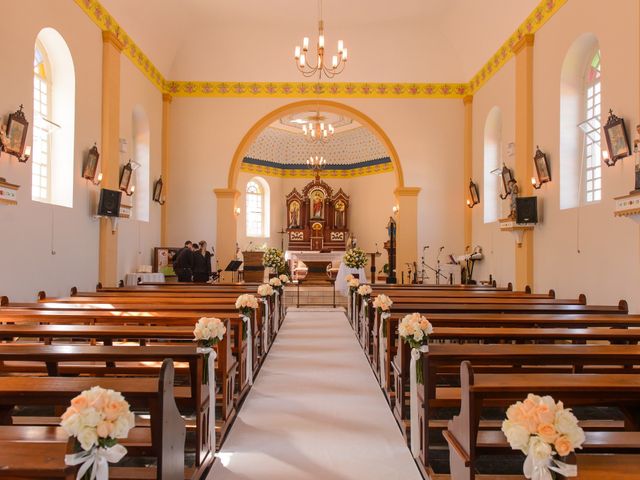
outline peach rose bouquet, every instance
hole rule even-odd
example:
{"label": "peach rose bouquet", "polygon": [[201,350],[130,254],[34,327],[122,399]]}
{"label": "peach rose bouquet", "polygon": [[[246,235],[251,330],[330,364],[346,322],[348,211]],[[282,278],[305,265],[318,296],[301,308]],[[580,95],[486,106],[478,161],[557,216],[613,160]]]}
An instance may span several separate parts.
{"label": "peach rose bouquet", "polygon": [[202,383],[207,385],[209,377],[209,358],[210,354],[214,354],[215,360],[215,353],[212,347],[224,338],[226,332],[226,328],[224,324],[219,318],[211,317],[203,317],[198,320],[194,329],[194,339],[198,344],[200,352],[205,354],[204,362],[203,377]]}
{"label": "peach rose bouquet", "polygon": [[128,403],[120,392],[95,386],[88,390],[84,391],[71,400],[71,404],[61,417],[61,426],[68,435],[76,438],[77,453],[65,455],[65,465],[80,465],[76,479],[108,480],[108,464],[120,461],[127,452],[126,448],[118,444],[118,439],[127,438],[129,431],[135,426],[135,420]]}
{"label": "peach rose bouquet", "polygon": [[541,397],[530,393],[525,400],[511,405],[507,411],[507,418],[503,421],[502,430],[513,450],[520,450],[527,456],[524,463],[523,470],[526,478],[537,480],[552,480],[552,471],[567,477],[577,476],[577,466],[565,463],[554,457],[565,457],[581,447],[585,439],[584,433],[570,409],[564,407],[562,402],[557,402],[550,396]]}

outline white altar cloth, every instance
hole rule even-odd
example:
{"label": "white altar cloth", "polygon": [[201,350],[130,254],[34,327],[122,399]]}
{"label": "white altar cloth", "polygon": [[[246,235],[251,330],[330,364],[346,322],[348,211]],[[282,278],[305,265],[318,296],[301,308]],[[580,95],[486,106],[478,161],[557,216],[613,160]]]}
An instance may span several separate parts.
{"label": "white altar cloth", "polygon": [[365,271],[365,269],[363,268],[358,269],[346,267],[345,262],[341,262],[338,273],[336,277],[336,282],[335,286],[336,290],[346,295],[348,294],[348,285],[346,281],[346,276],[350,274],[358,274],[359,276],[360,283],[366,283],[367,281]]}
{"label": "white altar cloth", "polygon": [[128,273],[125,277],[125,286],[136,286],[138,283],[138,279],[140,279],[140,282],[147,282],[160,283],[165,282],[165,277],[163,273]]}
{"label": "white altar cloth", "polygon": [[337,261],[341,260],[345,253],[344,251],[321,252],[317,251],[295,251],[287,250],[285,253],[285,260],[296,259],[303,261],[301,262],[325,261],[329,262],[333,261]]}

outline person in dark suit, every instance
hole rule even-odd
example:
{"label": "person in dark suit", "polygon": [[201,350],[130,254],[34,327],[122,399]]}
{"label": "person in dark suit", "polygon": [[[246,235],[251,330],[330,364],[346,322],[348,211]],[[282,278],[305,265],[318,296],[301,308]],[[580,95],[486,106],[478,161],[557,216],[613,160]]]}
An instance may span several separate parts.
{"label": "person in dark suit", "polygon": [[179,251],[174,262],[174,270],[176,273],[179,282],[190,282],[192,281],[194,254],[192,249],[194,244],[190,241],[185,241],[185,247]]}
{"label": "person in dark suit", "polygon": [[208,282],[211,275],[211,253],[207,249],[207,245],[206,241],[199,241],[199,250],[193,253],[193,282]]}

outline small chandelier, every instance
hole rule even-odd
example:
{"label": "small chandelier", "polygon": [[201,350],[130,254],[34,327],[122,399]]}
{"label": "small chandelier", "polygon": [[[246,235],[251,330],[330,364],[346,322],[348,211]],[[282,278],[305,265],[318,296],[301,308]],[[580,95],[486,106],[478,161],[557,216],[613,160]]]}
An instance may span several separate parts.
{"label": "small chandelier", "polygon": [[323,74],[328,78],[332,78],[336,75],[340,74],[345,68],[348,56],[347,50],[344,46],[343,40],[338,40],[338,55],[333,55],[330,67],[325,61],[325,47],[324,26],[322,12],[322,0],[318,0],[319,26],[318,38],[316,56],[316,62],[310,61],[309,48],[309,37],[304,37],[302,47],[296,45],[294,56],[298,70],[306,77],[312,77],[317,73],[320,80]]}
{"label": "small chandelier", "polygon": [[324,122],[324,118],[318,112],[315,116],[311,117],[308,123],[302,125],[302,129],[306,140],[307,140],[311,143],[327,143],[329,139],[335,132],[335,130],[332,124]]}
{"label": "small chandelier", "polygon": [[311,156],[306,163],[309,168],[313,170],[315,178],[318,180],[320,177],[320,173],[322,169],[326,166],[326,160],[321,156]]}

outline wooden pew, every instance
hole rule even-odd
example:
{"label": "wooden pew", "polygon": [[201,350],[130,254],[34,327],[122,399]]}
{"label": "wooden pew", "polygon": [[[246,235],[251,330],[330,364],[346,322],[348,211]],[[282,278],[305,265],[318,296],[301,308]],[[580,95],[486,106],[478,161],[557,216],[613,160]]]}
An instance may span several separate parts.
{"label": "wooden pew", "polygon": [[[433,409],[459,406],[460,393],[458,388],[439,388],[439,377],[456,375],[461,362],[469,361],[476,365],[476,369],[485,372],[517,372],[521,375],[537,371],[550,371],[562,373],[581,372],[590,373],[594,372],[635,375],[640,374],[640,369],[631,367],[640,365],[640,345],[582,345],[508,344],[430,344],[428,353],[423,354],[422,361],[425,382],[418,392],[419,404],[419,422],[421,430],[421,451],[418,463],[426,468],[429,464],[429,440],[428,431]],[[401,401],[399,394],[401,386],[395,385],[398,389],[393,413],[400,425],[404,425],[406,403]],[[628,421],[640,428],[640,416],[627,412]]]}
{"label": "wooden pew", "polygon": [[[198,353],[195,346],[155,346],[151,347],[71,345],[65,346],[5,344],[0,346],[0,359],[7,372],[9,362],[43,362],[46,366],[49,377],[30,377],[10,376],[0,377],[0,423],[10,424],[14,405],[64,405],[79,392],[89,388],[97,383],[104,388],[111,388],[122,393],[133,406],[143,406],[152,412],[152,438],[158,440],[154,432],[160,430],[153,420],[153,410],[157,408],[152,395],[158,386],[158,378],[134,377],[130,376],[118,378],[106,376],[99,379],[89,376],[58,377],[64,367],[59,364],[69,362],[73,363],[74,374],[96,372],[95,362],[105,363],[98,373],[115,375],[136,373],[146,375],[154,371],[152,367],[144,366],[134,369],[107,366],[121,362],[131,362],[139,365],[143,362],[160,362],[167,358],[189,364],[189,387],[175,387],[175,399],[179,406],[195,411],[195,441],[196,479],[204,472],[213,460],[215,447],[208,444],[208,411],[210,399],[206,388],[202,388],[203,355]],[[33,396],[38,392],[47,392],[45,396]],[[159,444],[154,442],[156,451]],[[84,368],[80,365],[89,362]]]}
{"label": "wooden pew", "polygon": [[[451,478],[458,480],[472,480],[476,478],[476,457],[484,451],[497,451],[506,452],[511,451],[502,432],[481,432],[478,426],[483,405],[499,403],[506,406],[524,398],[531,392],[541,395],[552,395],[556,401],[561,400],[567,408],[577,405],[593,405],[622,406],[627,409],[640,408],[640,375],[628,375],[532,374],[475,374],[469,362],[465,361],[460,365],[461,389],[461,405],[460,414],[450,421],[445,436],[450,448]],[[636,451],[640,453],[640,431],[630,432],[586,432],[586,441],[581,451],[595,450],[608,453]],[[638,462],[629,470],[630,464],[616,454],[606,458],[608,478],[618,478],[622,475],[635,474],[635,478],[640,478],[637,470]],[[592,461],[580,462],[581,453],[577,453],[579,478],[588,473]]]}
{"label": "wooden pew", "polygon": [[[70,467],[64,464],[64,453],[73,453],[75,438],[66,439],[66,435],[60,427],[0,427],[0,478],[21,479],[75,479],[77,467]],[[184,449],[186,434],[185,426],[176,406],[174,396],[174,374],[172,361],[166,358],[163,362],[158,379],[153,382],[148,382],[152,387],[155,382],[155,389],[149,393],[154,417],[153,426],[158,429],[153,432],[156,447],[157,466],[133,467],[110,466],[110,478],[125,479],[144,479],[179,480],[192,477],[192,472],[184,467]],[[38,379],[23,378],[21,380],[33,394],[49,395],[49,391],[33,391],[32,387],[38,383]],[[73,397],[81,392],[78,391],[68,393]],[[130,450],[125,458],[132,456]],[[127,440],[123,440],[122,444],[127,445]]]}

